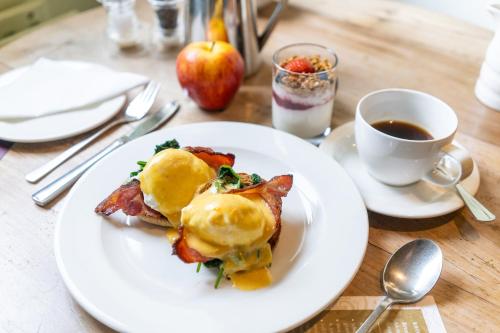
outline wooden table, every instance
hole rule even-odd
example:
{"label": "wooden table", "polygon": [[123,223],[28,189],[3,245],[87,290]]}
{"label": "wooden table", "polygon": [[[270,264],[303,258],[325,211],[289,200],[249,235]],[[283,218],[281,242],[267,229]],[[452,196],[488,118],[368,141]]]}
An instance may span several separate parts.
{"label": "wooden table", "polygon": [[[491,32],[442,15],[390,1],[297,1],[285,13],[263,52],[264,64],[258,73],[246,81],[229,109],[221,113],[204,113],[189,102],[167,127],[185,123],[215,120],[234,120],[270,125],[271,99],[270,80],[270,61],[272,52],[284,44],[303,41],[315,42],[335,48],[340,58],[340,89],[336,100],[333,125],[337,126],[352,119],[356,103],[360,97],[373,90],[389,87],[405,87],[429,92],[449,103],[458,113],[460,123],[457,139],[470,150],[481,171],[481,186],[477,197],[499,217],[500,213],[500,114],[481,105],[474,97],[473,88]],[[24,175],[82,137],[46,144],[15,144],[0,162],[0,332],[103,332],[109,330],[91,317],[72,300],[57,271],[53,254],[53,234],[55,219],[61,207],[61,201],[45,209],[35,206],[29,197],[33,191],[127,130],[122,127],[79,155],[37,186],[24,182]],[[500,332],[500,228],[498,223],[482,224],[475,222],[467,210],[462,211],[439,218],[422,220],[401,220],[370,213],[369,245],[361,268],[344,295],[380,295],[379,274],[386,260],[398,247],[411,240],[422,237],[433,239],[442,247],[445,259],[443,274],[432,292],[448,332]],[[142,54],[121,54],[112,50],[104,38],[105,14],[100,7],[43,27],[0,49],[0,71],[28,64],[42,56],[58,59],[74,59],[98,62],[117,69],[142,73],[162,82],[163,87],[160,104],[172,98],[181,98],[181,91],[176,81],[174,68],[175,54],[158,55],[147,51]],[[150,21],[152,14],[144,0],[138,7],[143,20]]]}

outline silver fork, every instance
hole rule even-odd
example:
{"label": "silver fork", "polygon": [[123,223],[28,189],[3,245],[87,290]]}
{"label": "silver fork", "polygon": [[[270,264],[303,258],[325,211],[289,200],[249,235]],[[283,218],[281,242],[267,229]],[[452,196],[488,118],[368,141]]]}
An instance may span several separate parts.
{"label": "silver fork", "polygon": [[150,81],[144,90],[135,97],[129,104],[125,112],[121,116],[98,131],[75,145],[69,148],[53,159],[36,169],[26,175],[25,178],[28,182],[34,183],[43,178],[64,162],[110,129],[118,125],[136,121],[142,119],[148,112],[151,108],[155,100],[160,88],[160,84],[154,81]]}

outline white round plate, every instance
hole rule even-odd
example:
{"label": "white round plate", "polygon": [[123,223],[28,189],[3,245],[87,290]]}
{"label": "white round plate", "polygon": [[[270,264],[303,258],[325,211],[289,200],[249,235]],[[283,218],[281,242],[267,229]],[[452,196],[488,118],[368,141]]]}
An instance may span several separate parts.
{"label": "white round plate", "polygon": [[[365,204],[369,210],[385,215],[402,218],[428,218],[445,215],[463,207],[463,202],[455,190],[438,187],[424,181],[418,182],[408,186],[398,187],[386,185],[376,180],[368,174],[367,170],[361,162],[358,155],[354,137],[354,122],[348,122],[332,131],[320,146],[320,149],[340,163],[355,182],[364,200]],[[475,162],[472,174],[461,183],[472,195],[477,192],[479,185],[479,172]]]}
{"label": "white round plate", "polygon": [[[5,121],[0,120],[0,139],[14,142],[33,143],[53,141],[70,137],[86,132],[104,123],[110,119],[122,109],[127,97],[123,95],[103,103],[95,107],[83,110],[65,112],[57,114],[15,122]],[[28,67],[22,67],[8,72],[0,76],[0,88],[8,84],[28,69]],[[81,64],[80,62],[72,62],[77,66]]]}
{"label": "white round plate", "polygon": [[[338,297],[354,276],[363,259],[368,237],[367,213],[356,187],[340,165],[308,143],[294,136],[266,127],[241,123],[221,122],[207,122],[168,128],[142,137],[118,149],[87,172],[72,189],[57,222],[55,236],[55,254],[59,270],[71,294],[94,317],[118,331],[137,332],[267,332],[291,329],[311,318]],[[214,289],[215,273],[204,268],[196,274],[196,264],[185,264],[171,254],[171,247],[165,236],[165,229],[142,223],[119,214],[104,218],[93,213],[95,206],[125,180],[130,171],[137,168],[135,161],[150,158],[156,144],[175,137],[182,146],[206,146],[222,152],[233,152],[236,156],[235,170],[240,171],[255,172],[266,178],[281,174],[293,173],[294,183],[288,197],[283,199],[282,233],[274,254],[272,270],[274,281],[270,287],[251,292],[234,289],[227,280],[218,289]]]}

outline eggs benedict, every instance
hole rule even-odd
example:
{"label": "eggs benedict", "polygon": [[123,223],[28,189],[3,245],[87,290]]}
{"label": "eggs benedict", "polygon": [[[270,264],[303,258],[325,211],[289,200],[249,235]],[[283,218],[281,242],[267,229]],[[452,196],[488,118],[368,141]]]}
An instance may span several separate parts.
{"label": "eggs benedict", "polygon": [[235,174],[230,167],[224,166],[220,168],[218,177],[186,206],[182,210],[178,240],[174,244],[174,253],[182,260],[187,263],[202,263],[209,267],[216,267],[219,273],[216,283],[216,288],[222,277],[230,278],[235,287],[245,290],[251,290],[265,287],[273,281],[269,269],[272,262],[272,249],[278,240],[281,227],[281,198],[287,195],[294,181],[291,175],[276,176],[267,182],[256,175]]}
{"label": "eggs benedict", "polygon": [[121,209],[126,215],[137,216],[147,222],[159,225],[179,227],[181,211],[193,198],[201,186],[215,178],[218,168],[222,165],[234,165],[234,155],[217,153],[210,148],[200,147],[188,147],[180,148],[176,140],[172,140],[160,145],[156,146],[155,153],[147,162],[138,162],[141,169],[132,173],[130,180],[112,193],[96,207],[95,212],[99,214],[108,216]]}

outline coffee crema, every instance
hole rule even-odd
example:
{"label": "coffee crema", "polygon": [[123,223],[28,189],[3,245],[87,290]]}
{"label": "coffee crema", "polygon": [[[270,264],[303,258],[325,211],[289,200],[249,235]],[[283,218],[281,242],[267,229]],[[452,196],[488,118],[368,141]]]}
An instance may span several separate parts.
{"label": "coffee crema", "polygon": [[426,130],[417,125],[408,122],[397,120],[387,120],[383,121],[379,121],[371,124],[371,126],[379,131],[391,136],[403,139],[410,140],[432,140],[433,136]]}

